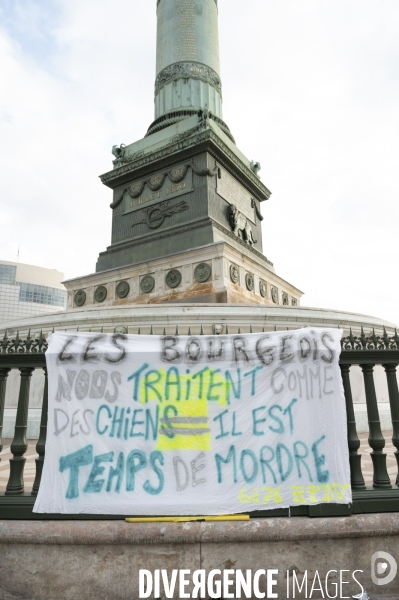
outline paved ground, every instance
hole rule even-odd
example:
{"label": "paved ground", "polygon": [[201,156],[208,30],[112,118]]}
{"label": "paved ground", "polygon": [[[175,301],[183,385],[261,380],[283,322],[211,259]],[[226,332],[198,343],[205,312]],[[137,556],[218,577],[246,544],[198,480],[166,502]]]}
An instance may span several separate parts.
{"label": "paved ground", "polygon": [[[24,477],[26,486],[25,491],[31,491],[35,476],[36,441],[30,440],[28,450],[26,455],[27,459],[25,466]],[[360,434],[361,445],[360,450],[362,457],[363,475],[368,486],[372,484],[372,478],[373,474],[372,467],[372,462],[369,455],[371,450],[367,442],[367,434]],[[11,440],[4,440],[4,445],[3,450],[0,454],[0,492],[5,491],[9,474],[9,460],[12,455],[10,451]],[[393,447],[391,439],[392,432],[384,432],[384,436],[386,440],[386,445],[385,450],[388,456],[387,459],[388,472],[391,478],[392,483],[395,484],[397,472],[397,464],[394,455],[395,448]]]}

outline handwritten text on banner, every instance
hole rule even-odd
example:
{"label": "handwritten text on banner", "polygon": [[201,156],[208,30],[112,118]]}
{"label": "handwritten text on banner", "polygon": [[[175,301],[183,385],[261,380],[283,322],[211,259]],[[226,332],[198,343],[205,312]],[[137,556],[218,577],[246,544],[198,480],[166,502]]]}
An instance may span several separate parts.
{"label": "handwritten text on banner", "polygon": [[341,333],[337,330],[307,328],[289,332],[217,336],[154,336],[89,333],[56,333],[51,335],[46,355],[49,381],[49,411],[45,460],[41,484],[34,511],[41,513],[75,513],[149,515],[227,514],[327,502],[349,503],[351,499],[345,405],[338,362]]}

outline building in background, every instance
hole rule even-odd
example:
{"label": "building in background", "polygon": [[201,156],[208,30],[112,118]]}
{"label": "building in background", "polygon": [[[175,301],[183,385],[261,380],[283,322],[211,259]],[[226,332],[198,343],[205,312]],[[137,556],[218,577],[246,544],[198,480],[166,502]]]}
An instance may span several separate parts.
{"label": "building in background", "polygon": [[29,265],[4,261],[0,261],[0,324],[14,319],[65,310],[67,294],[62,282],[64,274],[54,269],[50,269]]}

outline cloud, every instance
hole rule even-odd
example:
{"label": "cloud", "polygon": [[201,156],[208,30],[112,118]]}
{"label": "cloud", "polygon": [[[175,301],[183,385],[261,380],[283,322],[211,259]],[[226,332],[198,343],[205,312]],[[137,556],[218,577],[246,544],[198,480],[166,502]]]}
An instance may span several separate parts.
{"label": "cloud", "polygon": [[[399,29],[399,5],[388,0],[267,0],[251,0],[243,6],[241,0],[219,0],[224,115],[242,151],[262,164],[261,178],[274,194],[264,205],[264,251],[280,275],[305,291],[304,304],[366,313],[399,322],[397,303],[399,288],[396,278],[399,182],[396,174],[398,161],[399,50],[397,44]],[[68,278],[94,271],[96,258],[110,242],[112,192],[100,184],[98,175],[112,168],[111,145],[132,142],[142,138],[153,118],[156,24],[155,1],[121,0],[116,4],[103,0],[74,0],[46,1],[2,2],[0,37],[0,79],[4,84],[0,98],[0,157],[3,175],[0,181],[0,258],[13,261],[21,244],[20,261],[63,270]]]}

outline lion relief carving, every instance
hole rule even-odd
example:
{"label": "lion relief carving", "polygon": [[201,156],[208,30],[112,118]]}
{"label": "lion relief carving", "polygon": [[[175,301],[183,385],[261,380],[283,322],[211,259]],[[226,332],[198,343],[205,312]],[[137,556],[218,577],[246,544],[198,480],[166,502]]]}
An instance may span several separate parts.
{"label": "lion relief carving", "polygon": [[258,243],[254,238],[251,225],[247,218],[240,212],[234,204],[230,204],[228,210],[228,216],[230,224],[234,234],[244,240],[247,244],[252,245]]}

